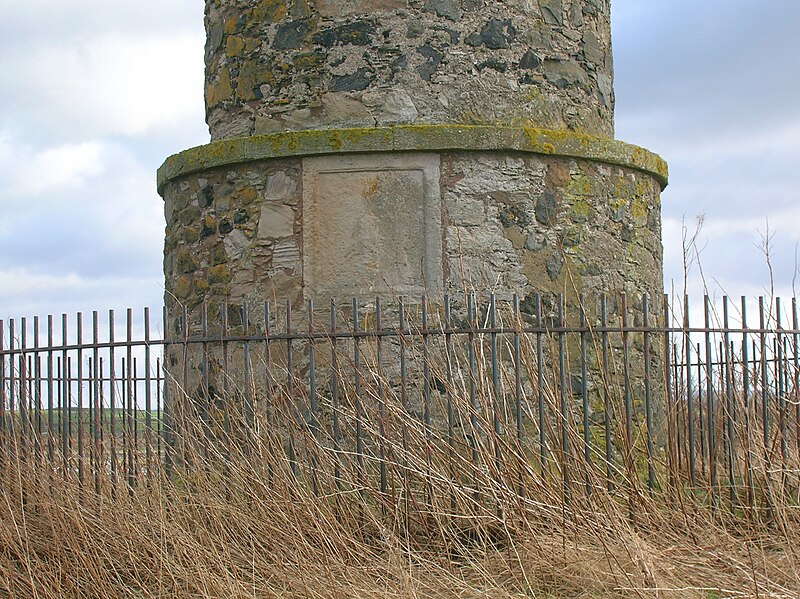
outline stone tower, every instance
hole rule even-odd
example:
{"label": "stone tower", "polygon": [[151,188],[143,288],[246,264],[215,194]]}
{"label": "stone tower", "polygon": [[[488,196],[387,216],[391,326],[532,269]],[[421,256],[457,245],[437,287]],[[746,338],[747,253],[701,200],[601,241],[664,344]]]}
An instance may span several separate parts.
{"label": "stone tower", "polygon": [[662,291],[660,193],[667,181],[667,166],[657,155],[613,139],[613,93],[609,0],[206,0],[206,115],[212,142],[171,156],[158,171],[158,185],[166,206],[165,270],[168,307],[180,302],[191,310],[203,301],[258,305],[266,299],[301,303],[306,299],[439,296],[474,288],[524,298],[535,291],[567,293],[622,290],[658,298]]}

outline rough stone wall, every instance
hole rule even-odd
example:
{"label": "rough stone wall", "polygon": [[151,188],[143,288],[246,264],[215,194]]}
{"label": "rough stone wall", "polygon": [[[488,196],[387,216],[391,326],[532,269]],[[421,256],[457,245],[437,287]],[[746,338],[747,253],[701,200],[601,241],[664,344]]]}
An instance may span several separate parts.
{"label": "rough stone wall", "polygon": [[[319,224],[303,208],[313,204],[314,191],[303,187],[309,169],[319,170],[319,159],[310,158],[261,160],[186,176],[168,183],[164,190],[168,233],[165,248],[165,268],[168,304],[173,307],[176,301],[193,309],[201,302],[249,304],[256,315],[264,300],[289,300],[299,310],[307,297],[347,299],[346,293],[368,299],[378,294],[390,299],[399,293],[413,294],[408,281],[420,280],[417,293],[446,291],[455,294],[466,289],[493,290],[503,299],[515,293],[525,299],[534,291],[562,293],[569,297],[611,290],[627,291],[632,298],[646,292],[657,303],[661,296],[660,185],[652,176],[627,168],[585,160],[520,153],[450,152],[438,154],[392,156],[403,172],[415,173],[414,164],[434,165],[438,178],[433,189],[416,199],[408,195],[404,201],[442,215],[433,232],[421,231],[409,244],[440,244],[440,250],[422,252],[421,263],[383,264],[369,286],[356,280],[351,288],[345,285],[372,261],[370,255],[348,254],[353,235],[340,234],[341,218],[329,212]],[[360,203],[373,201],[380,189],[372,179],[363,178],[341,198],[336,209],[364,238],[380,238],[383,230],[400,225],[375,221]],[[307,255],[310,226],[318,229],[313,241],[317,254],[343,258],[326,262],[329,278],[316,288],[307,286],[307,277],[314,265]],[[369,157],[354,157],[355,168],[367,170]],[[425,283],[438,268],[441,283]],[[397,256],[395,247],[380,246],[382,252]],[[433,242],[422,238],[433,234]]]}
{"label": "rough stone wall", "polygon": [[613,96],[609,0],[206,0],[206,92],[207,121],[213,140],[290,130],[336,127],[363,127],[413,123],[436,124],[486,124],[574,130],[613,138]]}

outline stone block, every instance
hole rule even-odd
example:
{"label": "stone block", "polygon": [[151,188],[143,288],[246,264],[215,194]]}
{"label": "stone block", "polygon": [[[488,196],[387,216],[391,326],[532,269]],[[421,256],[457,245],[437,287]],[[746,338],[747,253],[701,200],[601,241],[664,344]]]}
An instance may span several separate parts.
{"label": "stone block", "polygon": [[307,296],[321,299],[371,295],[420,297],[424,292],[435,297],[443,288],[441,202],[439,180],[439,160],[436,154],[416,153],[391,155],[306,158],[303,164],[303,233],[305,289]]}
{"label": "stone block", "polygon": [[258,228],[258,240],[263,241],[292,236],[294,230],[294,211],[290,206],[286,206],[282,204],[269,203],[262,206],[261,211]]}

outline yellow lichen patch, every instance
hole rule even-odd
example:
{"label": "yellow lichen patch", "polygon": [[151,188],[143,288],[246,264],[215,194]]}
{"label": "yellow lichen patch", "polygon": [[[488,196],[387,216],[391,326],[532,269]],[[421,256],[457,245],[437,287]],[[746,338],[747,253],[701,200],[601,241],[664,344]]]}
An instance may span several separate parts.
{"label": "yellow lichen patch", "polygon": [[208,269],[208,280],[210,284],[222,283],[226,283],[230,281],[232,277],[230,270],[226,264],[219,264]]}
{"label": "yellow lichen patch", "polygon": [[[159,170],[158,179],[159,191],[170,180],[205,168],[291,155],[296,157],[335,153],[406,151],[511,151],[566,157],[603,163],[641,171],[653,178],[662,187],[666,185],[666,165],[659,157],[642,149],[609,139],[581,135],[568,131],[554,131],[531,128],[465,125],[401,125],[389,127],[329,129],[296,131],[227,140],[192,149],[169,158]],[[239,74],[237,85],[237,98],[248,101],[255,99],[257,86],[275,81],[271,66],[248,63]],[[230,81],[224,70],[218,83],[206,91],[216,103],[229,97]],[[629,172],[630,181],[615,181],[615,193],[618,197],[631,198],[636,194],[635,181],[643,181]],[[654,185],[644,177],[644,195],[653,195]],[[620,178],[626,178],[620,170]]]}
{"label": "yellow lichen patch", "polygon": [[235,14],[226,20],[223,29],[226,34],[231,35],[237,32],[238,26],[238,15]]}
{"label": "yellow lichen patch", "polygon": [[330,148],[334,150],[339,150],[342,146],[342,142],[340,137],[337,132],[333,132],[328,135],[329,144]]}
{"label": "yellow lichen patch", "polygon": [[271,23],[285,18],[287,14],[287,8],[285,0],[261,0],[256,7],[252,8],[252,21],[262,23]]}
{"label": "yellow lichen patch", "polygon": [[274,84],[275,80],[274,75],[270,66],[259,63],[256,61],[246,61],[241,67],[237,80],[237,97],[245,102],[257,99],[256,88],[264,84]]}
{"label": "yellow lichen patch", "polygon": [[312,69],[320,69],[324,64],[324,55],[318,53],[309,52],[298,54],[292,61],[292,63],[296,69],[306,71]]}
{"label": "yellow lichen patch", "polygon": [[582,174],[572,176],[565,189],[565,193],[577,196],[587,196],[592,194],[592,185],[589,177]]}
{"label": "yellow lichen patch", "polygon": [[258,199],[258,193],[256,189],[252,186],[248,186],[241,190],[238,195],[244,205],[250,204],[254,202]]}
{"label": "yellow lichen patch", "polygon": [[199,279],[194,282],[196,293],[201,294],[207,291],[209,287],[207,280],[203,279]]}
{"label": "yellow lichen patch", "polygon": [[231,58],[238,57],[242,55],[245,48],[245,42],[243,38],[239,36],[235,35],[227,36],[226,43],[226,55]]}
{"label": "yellow lichen patch", "polygon": [[216,82],[207,85],[205,90],[206,104],[210,107],[217,106],[226,100],[230,99],[233,94],[231,83],[230,73],[227,68],[223,67],[219,72],[218,78]]}
{"label": "yellow lichen patch", "polygon": [[191,295],[192,291],[192,282],[191,278],[185,275],[180,275],[177,280],[173,292],[176,297],[180,300],[185,300]]}
{"label": "yellow lichen patch", "polygon": [[590,217],[591,205],[583,198],[577,198],[574,203],[571,209],[570,214],[571,219],[576,222],[584,222]]}
{"label": "yellow lichen patch", "polygon": [[643,197],[637,196],[632,200],[630,210],[632,216],[637,223],[641,225],[645,224],[647,220],[648,208],[647,200]]}

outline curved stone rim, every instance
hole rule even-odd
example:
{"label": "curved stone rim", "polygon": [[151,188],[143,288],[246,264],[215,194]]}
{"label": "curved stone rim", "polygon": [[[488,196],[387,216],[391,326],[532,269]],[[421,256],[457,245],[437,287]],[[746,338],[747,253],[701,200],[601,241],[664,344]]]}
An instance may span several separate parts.
{"label": "curved stone rim", "polygon": [[157,188],[160,195],[167,183],[181,177],[214,168],[266,159],[334,154],[425,151],[512,151],[589,160],[639,170],[655,178],[664,190],[668,183],[668,165],[660,156],[642,148],[616,140],[565,131],[532,128],[456,125],[409,125],[386,127],[301,130],[264,135],[226,139],[188,149],[167,158],[157,172]]}

